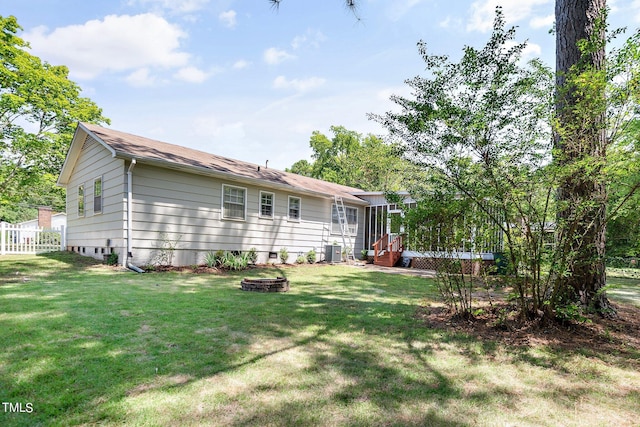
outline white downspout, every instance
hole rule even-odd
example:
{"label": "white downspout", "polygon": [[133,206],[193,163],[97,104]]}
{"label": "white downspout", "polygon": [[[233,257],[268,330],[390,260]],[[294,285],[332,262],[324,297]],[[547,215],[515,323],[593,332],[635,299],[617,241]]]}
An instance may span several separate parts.
{"label": "white downspout", "polygon": [[144,272],[134,265],[129,263],[129,260],[132,256],[132,248],[133,240],[132,236],[133,222],[133,193],[132,172],[137,162],[135,158],[133,158],[127,172],[127,252],[123,260],[123,266],[127,267],[137,272]]}

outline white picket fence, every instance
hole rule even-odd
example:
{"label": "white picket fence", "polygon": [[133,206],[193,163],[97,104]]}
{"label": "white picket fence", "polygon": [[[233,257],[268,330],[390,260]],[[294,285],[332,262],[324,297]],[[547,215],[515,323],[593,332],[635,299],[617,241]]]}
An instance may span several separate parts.
{"label": "white picket fence", "polygon": [[33,254],[63,250],[66,248],[66,235],[64,225],[57,229],[48,229],[29,227],[23,227],[2,222],[0,225],[0,255],[17,254]]}

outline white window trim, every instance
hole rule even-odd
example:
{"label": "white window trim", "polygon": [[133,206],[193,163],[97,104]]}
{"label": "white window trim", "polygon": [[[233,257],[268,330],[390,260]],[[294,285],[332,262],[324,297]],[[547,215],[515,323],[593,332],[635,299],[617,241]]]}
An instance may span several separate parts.
{"label": "white window trim", "polygon": [[[82,218],[86,216],[86,192],[84,182],[83,184],[79,184],[77,187],[76,212],[78,216],[78,217]],[[80,214],[80,190],[82,187],[82,214]]]}
{"label": "white window trim", "polygon": [[[94,178],[93,183],[92,191],[93,201],[93,214],[95,215],[99,215],[103,213],[104,211],[104,180],[102,176]],[[95,201],[96,197],[95,192],[95,185],[97,181],[100,181],[100,186],[101,190],[100,197],[100,211],[96,211],[95,206]],[[86,203],[85,205],[85,212],[86,210]]]}
{"label": "white window trim", "polygon": [[[275,193],[266,191],[260,191],[259,194],[259,201],[258,205],[259,205],[258,209],[259,209],[258,213],[260,218],[269,219],[274,219],[275,215]],[[262,214],[262,198],[263,194],[267,194],[271,195],[271,207],[272,211],[270,216]]]}
{"label": "white window trim", "polygon": [[[301,220],[302,206],[302,198],[297,196],[288,196],[287,215],[288,222],[289,221],[296,222],[300,222]],[[291,206],[291,200],[294,199],[298,199],[298,218],[291,218],[290,214]]]}
{"label": "white window trim", "polygon": [[[355,231],[352,231],[348,234],[352,236],[357,236],[358,232],[359,224],[359,211],[358,207],[346,205],[344,205],[345,209],[354,209],[356,212],[356,216]],[[334,232],[333,227],[333,211],[338,208],[334,202],[331,206],[331,213],[330,230],[332,235],[341,235],[341,231]],[[350,228],[352,225],[350,222],[349,224]],[[338,223],[338,227],[340,227],[339,225]]]}
{"label": "white window trim", "polygon": [[[242,187],[233,185],[224,184],[222,185],[221,202],[221,211],[220,215],[223,220],[236,221],[246,221],[247,215],[247,200],[248,192],[246,187]],[[224,203],[225,189],[226,187],[239,189],[244,191],[244,207],[243,218],[225,217],[224,212],[225,212]]]}

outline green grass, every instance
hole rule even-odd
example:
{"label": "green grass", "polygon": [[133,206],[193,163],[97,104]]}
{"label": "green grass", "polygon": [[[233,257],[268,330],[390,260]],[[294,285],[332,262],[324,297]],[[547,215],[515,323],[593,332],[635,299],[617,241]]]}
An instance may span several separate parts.
{"label": "green grass", "polygon": [[[417,306],[436,300],[433,283],[423,278],[372,272],[345,266],[307,266],[260,270],[220,276],[173,273],[139,275],[94,265],[89,260],[68,254],[55,254],[44,257],[0,257],[0,402],[33,403],[34,413],[7,413],[0,405],[0,426],[104,424],[109,425],[260,425],[334,425],[575,426],[636,425],[640,416],[640,355],[633,351],[626,354],[555,350],[544,346],[517,348],[431,329],[415,318]],[[246,293],[238,289],[242,276],[274,277],[284,272],[291,281],[291,291],[285,294]],[[640,295],[639,280],[613,284],[612,295],[627,302]]]}

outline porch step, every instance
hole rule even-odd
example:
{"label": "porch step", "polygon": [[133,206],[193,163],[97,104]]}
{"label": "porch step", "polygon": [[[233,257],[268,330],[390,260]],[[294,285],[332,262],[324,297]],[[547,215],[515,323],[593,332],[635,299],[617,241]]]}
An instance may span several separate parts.
{"label": "porch step", "polygon": [[389,267],[393,267],[397,264],[401,257],[401,253],[388,252],[384,251],[378,256],[376,260],[374,260],[374,264],[380,266]]}

